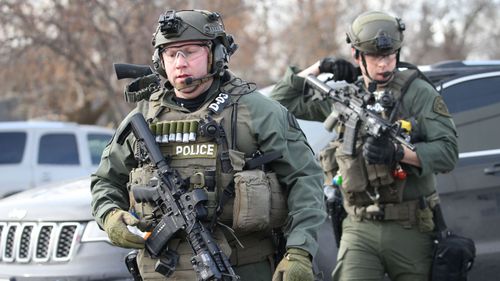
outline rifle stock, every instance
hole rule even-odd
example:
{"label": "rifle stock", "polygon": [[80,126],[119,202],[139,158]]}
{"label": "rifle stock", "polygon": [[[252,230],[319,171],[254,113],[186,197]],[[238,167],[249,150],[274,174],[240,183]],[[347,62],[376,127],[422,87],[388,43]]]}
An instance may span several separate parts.
{"label": "rifle stock", "polygon": [[[191,261],[200,280],[239,280],[227,257],[221,250],[209,231],[200,221],[207,213],[202,203],[209,199],[204,189],[195,189],[188,193],[183,186],[183,182],[177,171],[172,169],[162,154],[142,114],[136,112],[131,118],[122,134],[133,132],[139,144],[141,150],[147,154],[145,158],[157,169],[158,183],[154,186],[135,186],[133,193],[137,202],[148,202],[154,204],[162,215],[160,220],[146,241],[146,248],[153,257],[158,258],[167,250],[167,243],[173,235],[180,231],[185,231],[187,239],[193,251],[194,255]],[[171,268],[165,271],[164,275],[169,276],[175,269],[175,264]],[[118,140],[124,140],[126,136],[119,135]]]}
{"label": "rifle stock", "polygon": [[153,74],[153,71],[149,65],[130,64],[126,63],[113,63],[113,66],[118,80],[122,79],[131,78],[137,78]]}

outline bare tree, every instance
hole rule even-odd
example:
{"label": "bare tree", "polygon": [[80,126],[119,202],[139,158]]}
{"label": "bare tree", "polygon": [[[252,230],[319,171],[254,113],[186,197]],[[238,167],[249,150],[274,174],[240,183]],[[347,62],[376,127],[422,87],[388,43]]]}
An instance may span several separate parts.
{"label": "bare tree", "polygon": [[425,0],[344,1],[340,0],[292,0],[286,1],[258,0],[189,0],[148,1],[128,0],[85,0],[63,1],[1,0],[0,5],[0,98],[1,111],[9,110],[11,115],[20,118],[42,117],[86,123],[117,124],[133,106],[124,102],[121,96],[125,82],[117,82],[112,66],[114,62],[150,64],[152,51],[151,39],[159,14],[167,9],[206,9],[221,12],[228,32],[233,35],[240,47],[230,61],[231,69],[246,80],[255,82],[261,87],[271,84],[281,77],[288,64],[304,67],[326,56],[350,58],[350,50],[345,41],[345,34],[352,20],[362,12],[374,9],[383,10],[402,17],[407,26],[402,58],[417,64],[426,64],[448,59],[487,58],[499,57],[500,34],[497,29],[500,0],[451,0],[445,3]]}
{"label": "bare tree", "polygon": [[[0,44],[0,53],[2,54],[0,75],[10,82],[1,85],[2,92],[10,93],[19,99],[19,105],[15,110],[25,113],[26,118],[40,117],[74,121],[81,123],[117,123],[132,107],[126,104],[121,97],[123,83],[117,83],[112,67],[113,62],[123,62],[149,64],[152,51],[151,40],[159,14],[166,9],[189,9],[187,1],[167,1],[105,0],[80,0],[70,1],[48,0],[41,3],[29,0],[7,0],[0,3],[0,33],[4,39]],[[228,28],[240,30],[246,10],[240,1],[203,1],[204,8],[217,10],[232,16],[227,17]],[[251,43],[253,39],[245,39],[243,35],[243,49]]]}
{"label": "bare tree", "polygon": [[108,121],[116,121],[122,118],[129,108],[122,102],[117,102],[117,93],[112,76],[112,63],[119,57],[131,62],[145,62],[147,53],[133,51],[150,47],[145,44],[150,40],[151,33],[137,32],[137,26],[153,26],[154,20],[150,15],[157,14],[155,7],[147,4],[137,5],[135,1],[73,1],[65,2],[54,0],[42,3],[26,0],[4,1],[0,4],[0,20],[2,24],[2,32],[6,38],[0,47],[3,53],[9,54],[9,59],[1,62],[13,68],[1,74],[14,78],[12,82],[22,102],[22,106],[30,107],[28,117],[53,115],[60,119],[65,119],[83,123],[95,123],[106,112]]}

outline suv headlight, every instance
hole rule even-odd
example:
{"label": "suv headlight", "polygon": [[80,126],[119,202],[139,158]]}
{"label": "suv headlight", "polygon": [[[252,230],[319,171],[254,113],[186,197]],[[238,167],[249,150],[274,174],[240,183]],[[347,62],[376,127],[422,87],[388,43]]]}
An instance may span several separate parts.
{"label": "suv headlight", "polygon": [[111,242],[108,237],[107,233],[100,229],[98,225],[95,221],[89,221],[86,226],[81,239],[81,242],[89,242],[104,241],[110,243],[112,243]]}

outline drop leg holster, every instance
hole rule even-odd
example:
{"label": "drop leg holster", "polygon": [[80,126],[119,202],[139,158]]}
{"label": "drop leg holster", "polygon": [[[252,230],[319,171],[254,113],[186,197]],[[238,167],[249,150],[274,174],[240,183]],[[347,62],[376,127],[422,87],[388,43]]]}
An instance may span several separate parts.
{"label": "drop leg holster", "polygon": [[125,263],[127,268],[129,272],[132,276],[134,280],[135,281],[141,281],[143,280],[140,274],[137,262],[137,256],[138,252],[139,251],[135,250],[127,254],[125,258]]}

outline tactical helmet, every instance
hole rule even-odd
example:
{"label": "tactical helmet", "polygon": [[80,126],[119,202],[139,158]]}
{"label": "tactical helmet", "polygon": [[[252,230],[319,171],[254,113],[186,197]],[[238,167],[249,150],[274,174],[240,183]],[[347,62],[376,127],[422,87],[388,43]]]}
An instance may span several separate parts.
{"label": "tactical helmet", "polygon": [[221,72],[229,61],[229,57],[236,51],[237,47],[231,35],[225,33],[223,21],[218,13],[202,10],[170,10],[160,15],[157,28],[153,36],[152,44],[155,49],[153,56],[153,63],[155,68],[160,74],[166,78],[166,74],[162,64],[160,54],[163,48],[170,44],[178,42],[196,40],[207,40],[212,42],[212,54],[213,58],[212,62],[211,71]]}
{"label": "tactical helmet", "polygon": [[371,54],[386,55],[398,51],[401,47],[403,40],[403,31],[405,30],[405,26],[401,19],[392,16],[386,13],[378,11],[370,11],[359,15],[352,23],[347,34],[346,42],[351,44],[352,47],[361,52]]}

